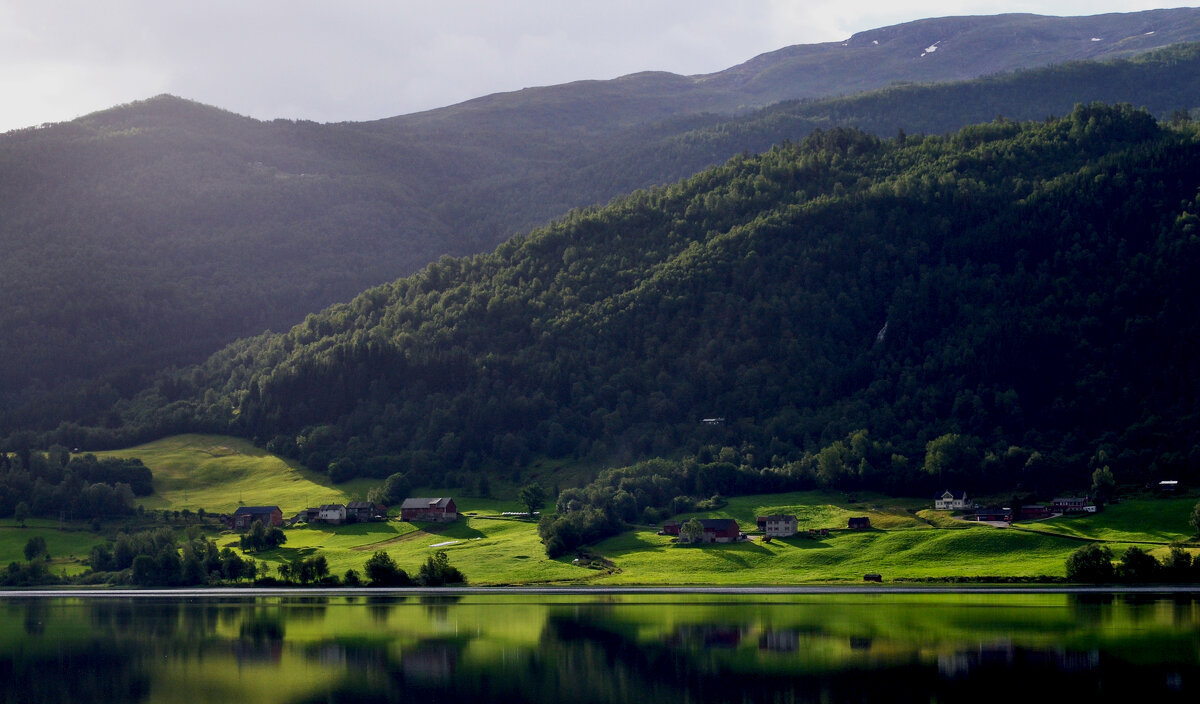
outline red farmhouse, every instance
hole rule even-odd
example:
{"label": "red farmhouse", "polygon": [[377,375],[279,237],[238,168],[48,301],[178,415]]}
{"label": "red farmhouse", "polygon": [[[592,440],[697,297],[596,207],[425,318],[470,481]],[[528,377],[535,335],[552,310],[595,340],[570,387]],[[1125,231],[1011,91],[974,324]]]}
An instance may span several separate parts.
{"label": "red farmhouse", "polygon": [[450,522],[456,520],[458,516],[455,501],[451,498],[443,497],[441,498],[413,498],[405,499],[401,506],[401,520],[406,521]]}

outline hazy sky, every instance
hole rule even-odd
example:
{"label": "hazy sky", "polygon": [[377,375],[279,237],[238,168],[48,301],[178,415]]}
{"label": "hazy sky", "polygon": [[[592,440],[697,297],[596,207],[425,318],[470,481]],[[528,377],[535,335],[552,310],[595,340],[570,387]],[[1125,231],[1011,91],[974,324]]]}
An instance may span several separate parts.
{"label": "hazy sky", "polygon": [[539,0],[327,0],[321,3],[304,0],[0,0],[0,131],[62,120],[166,92],[258,118],[301,118],[319,121],[368,120],[443,106],[485,94],[584,79],[605,79],[648,69],[690,74],[714,72],[786,45],[842,40],[859,31],[932,16],[1026,12],[1051,15],[1082,15],[1181,6],[1179,2],[1128,0],[1049,0],[1042,2],[978,0]]}

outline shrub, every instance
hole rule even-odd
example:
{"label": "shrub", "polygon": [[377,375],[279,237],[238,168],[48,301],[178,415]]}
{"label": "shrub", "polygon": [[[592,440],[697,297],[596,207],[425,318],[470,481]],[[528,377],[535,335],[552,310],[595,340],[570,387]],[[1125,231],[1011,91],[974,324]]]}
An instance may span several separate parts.
{"label": "shrub", "polygon": [[1112,562],[1113,555],[1110,549],[1095,543],[1089,543],[1073,552],[1067,559],[1066,564],[1067,579],[1071,581],[1084,582],[1099,582],[1110,581],[1115,577],[1115,573]]}

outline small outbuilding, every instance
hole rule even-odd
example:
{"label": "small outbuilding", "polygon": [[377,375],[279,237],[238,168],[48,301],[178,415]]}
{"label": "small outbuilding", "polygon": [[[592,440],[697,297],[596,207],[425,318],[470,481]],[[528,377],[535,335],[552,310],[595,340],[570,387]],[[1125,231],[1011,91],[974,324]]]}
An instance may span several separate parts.
{"label": "small outbuilding", "polygon": [[869,517],[850,517],[848,520],[848,528],[854,530],[866,530],[871,528]]}
{"label": "small outbuilding", "polygon": [[881,582],[882,578],[881,574],[877,573],[868,573],[864,574],[863,581],[872,582]]}

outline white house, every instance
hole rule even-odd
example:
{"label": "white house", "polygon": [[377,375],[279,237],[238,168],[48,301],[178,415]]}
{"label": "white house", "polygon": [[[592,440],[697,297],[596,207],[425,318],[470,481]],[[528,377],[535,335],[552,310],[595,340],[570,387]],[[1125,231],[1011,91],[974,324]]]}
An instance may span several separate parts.
{"label": "white house", "polygon": [[771,515],[758,518],[758,522],[763,531],[766,536],[775,537],[789,537],[795,535],[798,531],[798,518],[794,515]]}
{"label": "white house", "polygon": [[322,505],[319,509],[318,520],[333,524],[345,523],[347,516],[347,510],[345,505],[341,504],[331,504],[329,505]]}
{"label": "white house", "polygon": [[935,509],[940,510],[963,510],[969,508],[966,492],[954,492],[948,490],[935,498]]}

